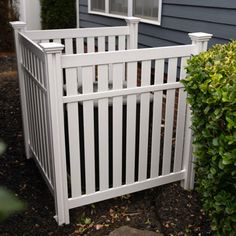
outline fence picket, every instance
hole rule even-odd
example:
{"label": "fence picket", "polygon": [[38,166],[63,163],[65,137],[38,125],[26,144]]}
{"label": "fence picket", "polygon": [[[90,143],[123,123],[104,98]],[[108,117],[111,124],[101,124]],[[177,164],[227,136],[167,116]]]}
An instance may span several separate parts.
{"label": "fence picket", "polygon": [[124,35],[122,35],[118,37],[118,49],[121,50],[125,50],[126,48],[126,36]]}
{"label": "fence picket", "polygon": [[[81,174],[80,155],[80,151],[79,130],[79,116],[78,103],[70,103],[68,104],[67,104],[68,126],[69,146],[70,156],[70,160],[71,182],[71,191],[72,197],[76,197],[81,195],[81,177],[80,172]],[[78,93],[77,90],[77,77],[76,68],[66,69],[66,84],[67,96],[74,95]]]}
{"label": "fence picket", "polygon": [[105,37],[98,37],[98,52],[104,52],[105,50]]}
{"label": "fence picket", "polygon": [[[174,166],[174,172],[180,171],[182,166],[183,147],[184,139],[184,129],[186,121],[185,122],[186,110],[186,100],[187,94],[182,87],[180,90],[179,88],[179,95],[177,115],[176,140],[175,147]],[[187,65],[187,57],[183,57],[185,58],[181,58],[181,64],[180,79],[184,79],[186,76],[186,72],[185,68]]]}
{"label": "fence picket", "polygon": [[[136,123],[136,95],[128,95],[127,98],[127,119],[126,150],[126,184],[129,184],[134,182],[135,167],[135,143]],[[130,62],[128,63],[127,64],[127,87],[129,88],[138,86],[137,85],[137,62]]]}
{"label": "fence picket", "polygon": [[73,42],[71,38],[66,38],[65,41],[65,53],[68,54],[73,54]]}
{"label": "fence picket", "polygon": [[108,39],[108,51],[115,51],[116,44],[115,40],[115,36],[109,36]]}
{"label": "fence picket", "polygon": [[[167,90],[166,101],[165,123],[164,134],[164,143],[163,160],[162,171],[162,175],[166,175],[170,173],[171,160],[172,146],[172,140],[173,126],[175,98],[175,90]],[[175,82],[176,80],[177,66],[177,58],[170,58],[168,64],[168,74],[167,83]]]}
{"label": "fence picket", "polygon": [[[157,177],[159,174],[160,153],[160,147],[161,129],[162,109],[163,91],[156,91],[158,92],[154,92],[153,103],[153,117],[152,134],[152,138],[151,159],[151,178]],[[156,60],[155,63],[155,74],[154,83],[155,85],[164,83],[163,82],[164,72],[164,60]]]}
{"label": "fence picket", "polygon": [[76,52],[77,54],[82,53],[84,53],[84,38],[76,38]]}
{"label": "fence picket", "polygon": [[56,43],[61,43],[61,39],[53,39],[53,42]]}
{"label": "fence picket", "polygon": [[[123,98],[121,97],[114,97],[113,100],[113,188],[121,186],[122,182],[122,128],[123,106]],[[113,67],[113,88],[114,90],[118,89],[122,89],[123,85],[123,80],[122,75],[124,75],[124,65],[123,63],[121,64],[114,64]]]}
{"label": "fence picket", "polygon": [[[108,189],[109,185],[109,171],[108,154],[109,156],[108,149],[109,145],[108,132],[108,123],[109,125],[108,116],[108,98],[106,98],[98,100],[98,120],[99,124],[98,128],[99,132],[99,166],[100,172],[99,170],[100,180],[100,191]],[[100,65],[102,66],[98,66],[98,90],[99,92],[108,90],[108,66],[106,65]]]}
{"label": "fence picket", "polygon": [[95,39],[94,37],[88,37],[87,40],[87,51],[88,53],[95,52],[95,41],[94,43]]}
{"label": "fence picket", "polygon": [[[140,127],[139,148],[139,165],[138,180],[141,181],[146,179],[147,177],[147,172],[148,144],[149,124],[149,120],[150,100],[150,93],[144,93],[146,94],[141,94],[140,105]],[[141,82],[141,86],[146,86],[150,85],[151,75],[151,61],[143,61],[142,63]]]}
{"label": "fence picket", "polygon": [[[84,130],[84,145],[85,151],[85,175],[86,189],[86,193],[89,194],[95,192],[95,156],[94,135],[94,106],[93,101],[87,101],[83,103]],[[82,75],[83,93],[92,93],[93,91],[93,81],[94,79],[93,66],[91,67],[86,67],[82,68]]]}

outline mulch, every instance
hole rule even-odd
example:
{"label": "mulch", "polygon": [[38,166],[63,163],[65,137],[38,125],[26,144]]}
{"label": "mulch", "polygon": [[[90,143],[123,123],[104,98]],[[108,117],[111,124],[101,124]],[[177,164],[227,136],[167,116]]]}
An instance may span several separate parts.
{"label": "mulch", "polygon": [[55,215],[53,198],[49,191],[33,161],[25,159],[20,105],[19,90],[16,69],[16,61],[14,56],[5,54],[0,56],[0,105],[1,109],[0,118],[0,137],[7,145],[7,149],[0,159],[0,185],[10,189],[17,196],[25,202],[27,206],[25,210],[10,217],[5,221],[0,223],[0,235],[8,236],[19,235],[97,235],[107,235],[116,228],[123,225],[128,225],[140,229],[145,229],[162,233],[168,236],[175,235],[208,236],[212,235],[207,217],[202,209],[198,194],[194,191],[190,192],[182,189],[179,183],[175,183],[109,200],[71,210],[71,224],[64,226],[58,226],[53,217]]}

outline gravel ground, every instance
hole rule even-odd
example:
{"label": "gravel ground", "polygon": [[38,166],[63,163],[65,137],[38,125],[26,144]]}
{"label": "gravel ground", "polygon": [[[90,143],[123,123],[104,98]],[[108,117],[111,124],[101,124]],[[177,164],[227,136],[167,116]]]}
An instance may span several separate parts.
{"label": "gravel ground", "polygon": [[175,183],[149,190],[117,198],[75,209],[71,211],[71,225],[58,227],[54,219],[54,204],[53,199],[47,187],[32,160],[26,160],[24,152],[22,126],[18,83],[14,56],[1,55],[0,60],[0,105],[1,109],[0,118],[0,137],[7,145],[7,150],[0,160],[0,185],[6,187],[14,192],[18,197],[26,202],[27,206],[26,210],[11,217],[5,221],[0,223],[0,235],[8,236],[17,235],[105,235],[121,225],[128,225],[140,229],[145,229],[158,232],[159,231],[168,236],[175,235],[207,236],[212,235],[209,226],[209,222],[201,208],[200,201],[196,192],[191,192],[183,190],[178,183]]}

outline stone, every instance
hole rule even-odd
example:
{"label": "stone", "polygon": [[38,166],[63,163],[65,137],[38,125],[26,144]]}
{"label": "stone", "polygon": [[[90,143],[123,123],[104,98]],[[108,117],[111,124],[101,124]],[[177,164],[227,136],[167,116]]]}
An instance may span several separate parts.
{"label": "stone", "polygon": [[109,234],[109,236],[164,236],[163,234],[154,232],[152,231],[143,230],[139,230],[134,228],[132,228],[128,226],[123,226],[121,227],[117,229],[116,229]]}

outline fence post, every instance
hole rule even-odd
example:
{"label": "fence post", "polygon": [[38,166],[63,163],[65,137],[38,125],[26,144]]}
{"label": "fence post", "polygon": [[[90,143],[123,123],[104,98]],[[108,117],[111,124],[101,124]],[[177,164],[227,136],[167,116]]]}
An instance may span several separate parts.
{"label": "fence post", "polygon": [[50,125],[50,137],[52,148],[52,154],[54,178],[54,191],[56,214],[55,218],[59,225],[66,223],[67,225],[69,222],[68,195],[66,164],[65,144],[64,125],[63,99],[63,80],[61,64],[61,57],[62,51],[64,47],[62,44],[54,43],[41,43],[40,45],[43,49],[45,53],[45,64],[46,70],[45,74],[47,82],[48,97],[48,101]]}
{"label": "fence post", "polygon": [[15,42],[15,47],[17,59],[17,65],[19,82],[20,92],[21,105],[21,109],[23,121],[24,141],[26,156],[28,160],[31,156],[29,146],[29,132],[28,115],[26,101],[25,84],[23,72],[21,67],[22,59],[21,49],[18,36],[20,32],[24,32],[26,27],[26,23],[20,21],[16,21],[14,22],[10,22],[10,23],[14,30]]}
{"label": "fence post", "polygon": [[[195,175],[194,166],[194,157],[192,154],[193,150],[192,143],[192,131],[190,127],[191,127],[191,113],[189,105],[187,105],[186,120],[185,131],[185,135],[183,159],[183,167],[186,171],[185,181],[184,179],[181,183],[181,184],[184,189],[188,189],[190,190],[194,188],[194,179]],[[189,33],[189,37],[191,38],[193,46],[194,45],[196,45],[196,50],[195,54],[198,54],[207,50],[208,45],[208,41],[212,38],[212,34],[204,33],[201,32],[197,33]]]}
{"label": "fence post", "polygon": [[140,19],[141,18],[132,17],[128,17],[125,19],[128,27],[129,27],[130,31],[130,33],[128,39],[128,49],[137,49],[138,47],[138,26]]}

